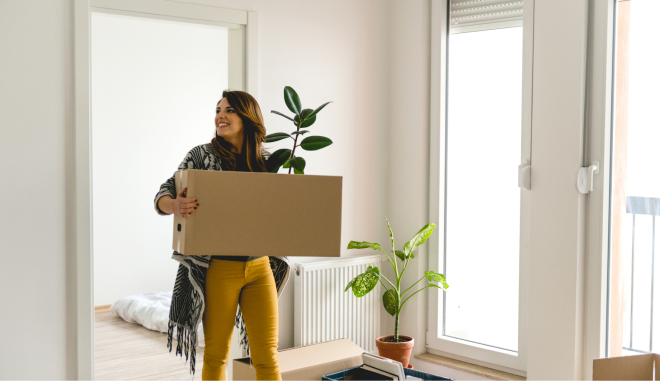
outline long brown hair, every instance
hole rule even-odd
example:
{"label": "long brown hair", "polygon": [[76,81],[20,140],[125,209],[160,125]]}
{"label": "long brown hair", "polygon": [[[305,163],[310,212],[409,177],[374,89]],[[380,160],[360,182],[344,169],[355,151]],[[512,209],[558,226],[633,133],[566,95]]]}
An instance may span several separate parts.
{"label": "long brown hair", "polygon": [[[242,151],[246,153],[247,162],[249,170],[253,172],[265,172],[267,171],[263,156],[264,150],[261,144],[265,142],[266,131],[261,111],[257,101],[249,93],[241,91],[232,91],[224,90],[221,98],[227,98],[227,101],[242,120],[244,137]],[[231,151],[232,145],[223,138],[216,135],[212,142],[214,153],[220,158],[223,169],[230,170],[235,170],[236,166],[236,159],[234,155]]]}

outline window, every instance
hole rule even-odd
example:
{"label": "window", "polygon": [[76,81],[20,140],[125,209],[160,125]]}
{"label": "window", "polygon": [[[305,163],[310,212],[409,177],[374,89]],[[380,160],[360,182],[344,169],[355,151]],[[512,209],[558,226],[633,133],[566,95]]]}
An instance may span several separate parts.
{"label": "window", "polygon": [[526,229],[520,230],[528,209],[528,198],[518,184],[518,166],[530,160],[530,103],[523,100],[530,90],[531,51],[526,51],[531,45],[531,35],[523,32],[532,20],[526,13],[533,4],[529,1],[489,1],[487,5],[471,2],[450,0],[434,10],[434,16],[440,19],[433,37],[442,39],[439,44],[440,93],[438,97],[439,132],[432,165],[432,193],[437,200],[436,209],[431,201],[433,218],[444,222],[444,235],[438,238],[437,247],[431,247],[432,253],[438,253],[430,264],[443,272],[451,286],[448,293],[432,293],[430,304],[429,351],[460,358],[464,357],[512,372],[525,370],[525,359],[521,354],[519,317],[521,313],[520,291],[522,244],[527,238]]}
{"label": "window", "polygon": [[660,353],[660,301],[657,289],[660,278],[660,268],[656,257],[660,227],[660,219],[656,218],[660,213],[660,182],[654,174],[660,162],[660,152],[657,148],[660,132],[656,120],[657,99],[656,90],[660,85],[660,74],[657,70],[660,60],[650,47],[654,45],[658,35],[654,16],[660,12],[660,2],[653,0],[617,1],[616,22],[616,53],[614,119],[612,135],[611,212],[610,222],[609,333],[608,355],[613,357],[652,352]]}
{"label": "window", "polygon": [[521,123],[522,53],[522,27],[509,28],[451,35],[449,45],[447,152],[445,260],[445,273],[460,296],[457,300],[450,292],[444,300],[444,335],[516,352],[518,345],[518,282],[520,197],[516,169],[520,160]]}

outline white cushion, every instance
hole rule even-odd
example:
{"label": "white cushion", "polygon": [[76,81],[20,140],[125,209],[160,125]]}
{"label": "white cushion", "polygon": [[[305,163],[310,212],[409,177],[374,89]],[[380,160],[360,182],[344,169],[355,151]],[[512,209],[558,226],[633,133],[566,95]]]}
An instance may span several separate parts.
{"label": "white cushion", "polygon": [[[113,314],[122,318],[127,322],[140,324],[146,328],[152,330],[167,333],[168,328],[169,314],[171,305],[172,291],[167,292],[159,292],[139,294],[127,296],[120,299],[111,305],[110,310]],[[204,347],[204,335],[201,320],[197,330],[198,336],[198,346]]]}

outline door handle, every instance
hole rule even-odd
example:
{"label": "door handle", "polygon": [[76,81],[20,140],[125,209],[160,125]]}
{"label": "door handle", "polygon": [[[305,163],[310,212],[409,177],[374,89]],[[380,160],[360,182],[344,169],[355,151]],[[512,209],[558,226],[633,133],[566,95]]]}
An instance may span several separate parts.
{"label": "door handle", "polygon": [[527,159],[525,162],[518,166],[518,186],[523,188],[527,190],[531,190],[531,166]]}

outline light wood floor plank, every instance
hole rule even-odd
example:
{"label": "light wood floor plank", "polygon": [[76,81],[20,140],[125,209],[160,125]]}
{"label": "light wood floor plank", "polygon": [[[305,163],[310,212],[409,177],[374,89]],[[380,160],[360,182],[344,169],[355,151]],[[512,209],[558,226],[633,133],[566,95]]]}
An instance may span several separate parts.
{"label": "light wood floor plank", "polygon": [[[177,342],[173,342],[172,353],[167,347],[167,334],[149,330],[138,324],[126,322],[122,319],[107,312],[95,314],[95,380],[131,380],[135,379],[150,380],[193,380],[192,376],[189,372],[189,359],[187,364],[184,358],[174,356]],[[195,380],[201,380],[201,372],[203,361],[204,347],[197,347]]]}

